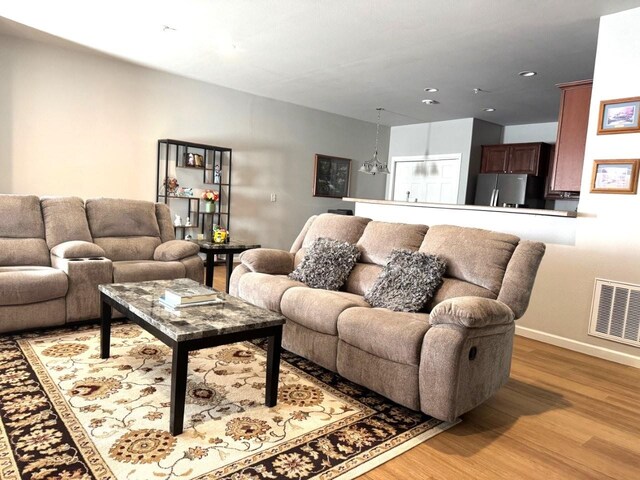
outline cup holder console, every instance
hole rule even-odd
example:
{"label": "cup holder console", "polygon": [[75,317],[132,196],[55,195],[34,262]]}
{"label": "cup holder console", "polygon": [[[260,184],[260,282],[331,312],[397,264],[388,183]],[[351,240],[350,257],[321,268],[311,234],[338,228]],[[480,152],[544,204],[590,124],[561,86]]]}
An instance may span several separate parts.
{"label": "cup holder console", "polygon": [[104,257],[88,257],[86,258],[74,258],[68,259],[69,262],[73,262],[92,261],[101,261],[108,260]]}

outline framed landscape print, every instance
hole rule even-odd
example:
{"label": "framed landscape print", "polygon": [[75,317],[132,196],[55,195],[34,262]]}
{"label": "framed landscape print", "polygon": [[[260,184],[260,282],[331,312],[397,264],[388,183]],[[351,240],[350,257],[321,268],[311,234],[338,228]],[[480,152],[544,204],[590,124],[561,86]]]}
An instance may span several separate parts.
{"label": "framed landscape print", "polygon": [[606,193],[635,194],[637,190],[638,176],[638,166],[640,160],[595,160],[594,162],[590,193]]}
{"label": "framed landscape print", "polygon": [[318,154],[315,155],[313,194],[314,197],[322,197],[341,198],[349,195],[349,189],[351,165],[351,160],[349,159]]}
{"label": "framed landscape print", "polygon": [[610,134],[640,132],[640,97],[633,97],[614,100],[605,100],[600,103],[600,110],[598,130],[598,134]]}

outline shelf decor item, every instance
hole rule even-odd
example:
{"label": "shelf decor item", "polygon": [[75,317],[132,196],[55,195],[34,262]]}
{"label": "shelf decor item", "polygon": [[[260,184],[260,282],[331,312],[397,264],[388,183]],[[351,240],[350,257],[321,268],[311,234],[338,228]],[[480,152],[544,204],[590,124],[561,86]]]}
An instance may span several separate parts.
{"label": "shelf decor item", "polygon": [[351,165],[351,159],[315,154],[313,197],[322,197],[341,198],[349,195],[349,189]]}
{"label": "shelf decor item", "polygon": [[600,109],[598,131],[598,135],[605,134],[631,133],[640,132],[640,97],[629,97],[620,99],[600,101]]}
{"label": "shelf decor item", "polygon": [[202,198],[205,202],[205,207],[204,211],[207,213],[213,213],[215,210],[215,202],[219,201],[220,195],[219,197],[219,192],[211,190],[212,189],[207,189],[202,193]]}
{"label": "shelf decor item", "polygon": [[178,191],[179,184],[177,179],[173,177],[166,177],[163,183],[163,187],[165,188],[167,196],[168,195],[176,195],[177,189]]}
{"label": "shelf decor item", "polygon": [[637,193],[638,173],[638,167],[640,160],[632,159],[624,159],[622,160],[594,160],[593,172],[591,182],[590,193],[632,194]]}

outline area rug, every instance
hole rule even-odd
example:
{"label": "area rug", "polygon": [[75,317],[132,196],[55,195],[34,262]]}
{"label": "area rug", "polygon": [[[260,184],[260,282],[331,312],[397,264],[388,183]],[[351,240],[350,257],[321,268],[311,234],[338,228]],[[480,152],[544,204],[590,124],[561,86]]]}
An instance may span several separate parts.
{"label": "area rug", "polygon": [[184,433],[175,437],[168,433],[170,397],[171,350],[135,325],[123,323],[112,327],[110,359],[99,359],[99,330],[95,326],[2,337],[0,341],[0,479],[141,479],[261,479],[354,478],[452,425],[407,409],[289,352],[283,352],[277,407],[264,407],[266,356],[260,342],[234,344],[190,353]]}

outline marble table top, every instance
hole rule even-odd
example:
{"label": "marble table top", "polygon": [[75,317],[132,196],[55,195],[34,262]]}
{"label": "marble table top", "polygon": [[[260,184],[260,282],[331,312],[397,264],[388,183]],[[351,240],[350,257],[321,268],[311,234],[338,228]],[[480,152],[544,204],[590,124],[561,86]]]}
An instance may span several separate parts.
{"label": "marble table top", "polygon": [[277,313],[250,304],[238,298],[222,292],[216,292],[225,302],[221,304],[186,307],[174,310],[161,304],[159,298],[167,288],[176,285],[205,287],[190,279],[177,279],[126,283],[102,284],[98,286],[100,291],[145,321],[176,341],[183,341],[285,324],[285,317]]}
{"label": "marble table top", "polygon": [[206,250],[247,250],[261,247],[261,244],[254,244],[241,241],[236,241],[232,240],[227,243],[215,243],[207,241],[199,240],[190,240],[199,245],[201,251]]}

